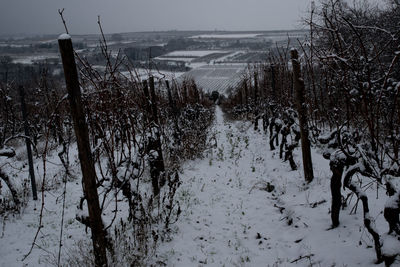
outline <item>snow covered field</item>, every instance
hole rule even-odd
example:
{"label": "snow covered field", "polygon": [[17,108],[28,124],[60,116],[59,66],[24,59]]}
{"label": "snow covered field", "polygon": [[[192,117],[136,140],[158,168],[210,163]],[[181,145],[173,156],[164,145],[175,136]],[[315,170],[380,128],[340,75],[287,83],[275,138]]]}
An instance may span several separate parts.
{"label": "snow covered field", "polygon": [[39,55],[27,56],[23,56],[17,57],[13,59],[13,63],[20,64],[32,64],[37,61],[43,61],[47,59],[58,59],[61,57],[57,54],[48,54],[46,55]]}
{"label": "snow covered field", "polygon": [[[175,225],[171,241],[162,243],[154,257],[160,266],[374,266],[375,255],[371,238],[363,226],[361,205],[356,214],[350,214],[354,201],[341,213],[341,226],[330,231],[330,172],[328,164],[317,149],[313,150],[315,180],[310,184],[305,184],[302,175],[302,169],[291,171],[289,164],[279,159],[279,152],[269,150],[267,135],[254,131],[252,125],[248,122],[226,120],[220,108],[216,106],[216,119],[209,137],[210,149],[204,152],[205,158],[185,162],[181,176],[182,184],[177,193],[183,210],[180,219]],[[62,168],[55,153],[48,157],[46,178],[49,188],[36,202],[30,200],[21,214],[1,219],[0,251],[0,266],[8,267],[19,266],[51,266],[55,264],[59,245],[63,187],[53,183],[60,174]],[[89,244],[90,236],[83,225],[75,220],[76,208],[82,193],[80,179],[67,181],[62,254],[62,258],[77,249],[77,244]],[[380,232],[386,231],[386,225],[380,212],[385,202],[384,190],[379,191],[380,198],[376,200],[376,187],[367,191],[370,196],[371,214],[377,220]],[[16,161],[1,160],[0,164],[16,179],[26,179],[28,171],[22,151],[17,151],[17,155],[23,155]],[[22,262],[31,245],[39,224],[39,215],[43,196],[45,197],[43,213],[43,228],[41,228],[32,253]],[[73,167],[73,174],[79,177],[76,149],[72,147],[71,163]],[[40,188],[40,179],[44,176],[41,159],[37,159],[35,163]],[[294,152],[296,164],[300,166],[301,158],[298,150]],[[105,213],[104,219],[107,224],[113,216]]]}
{"label": "snow covered field", "polygon": [[162,57],[158,57],[154,58],[157,60],[164,61],[177,61],[177,62],[179,61],[189,63],[195,59],[197,58],[195,57],[168,57],[160,56]]}
{"label": "snow covered field", "polygon": [[219,65],[207,65],[196,68],[188,72],[181,76],[181,78],[194,78],[197,85],[207,92],[217,91],[222,94],[227,94],[230,88],[235,88],[240,81],[243,75],[246,65],[242,64],[223,64]]}
{"label": "snow covered field", "polygon": [[202,38],[207,39],[207,38],[212,39],[233,39],[250,38],[254,38],[262,34],[256,34],[244,33],[242,34],[210,34],[196,35],[191,37],[189,37],[194,39],[198,38]]}
{"label": "snow covered field", "polygon": [[152,76],[156,78],[165,78],[170,80],[175,79],[183,75],[185,73],[183,72],[175,72],[160,70],[161,71],[154,70],[150,70],[142,68],[135,68],[133,72],[132,73],[128,71],[121,72],[121,74],[125,75],[127,77],[131,77],[132,74],[134,79],[145,79],[151,75]]}
{"label": "snow covered field", "polygon": [[176,51],[163,55],[163,57],[201,57],[209,55],[215,53],[224,53],[227,51],[217,50],[179,50],[181,51]]}
{"label": "snow covered field", "polygon": [[181,50],[175,51],[169,53],[162,56],[154,58],[159,61],[184,62],[190,67],[195,68],[200,65],[198,63],[202,66],[206,64],[225,57],[231,53],[231,51],[215,50]]}

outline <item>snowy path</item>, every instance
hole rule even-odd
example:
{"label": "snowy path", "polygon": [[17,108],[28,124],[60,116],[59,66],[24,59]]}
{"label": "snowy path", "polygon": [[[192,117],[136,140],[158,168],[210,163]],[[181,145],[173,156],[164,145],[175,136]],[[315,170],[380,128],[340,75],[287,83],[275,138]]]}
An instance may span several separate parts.
{"label": "snowy path", "polygon": [[[369,239],[360,231],[362,222],[357,215],[352,218],[349,226],[330,231],[326,231],[330,224],[330,218],[328,213],[330,200],[328,163],[314,152],[314,160],[316,179],[307,191],[301,177],[302,170],[290,171],[289,163],[283,163],[278,156],[278,152],[269,152],[266,136],[254,131],[249,123],[225,121],[221,109],[217,107],[214,129],[216,145],[205,159],[189,162],[184,166],[183,183],[179,193],[179,199],[183,207],[183,213],[177,225],[178,231],[171,242],[163,244],[158,255],[163,262],[170,266],[300,266],[318,265],[323,266],[373,266],[374,252],[370,249],[366,251],[364,242],[358,243],[362,238]],[[275,190],[269,193],[263,189],[267,181],[276,186]],[[325,202],[313,208],[312,203]],[[299,166],[299,158],[295,157]]]}

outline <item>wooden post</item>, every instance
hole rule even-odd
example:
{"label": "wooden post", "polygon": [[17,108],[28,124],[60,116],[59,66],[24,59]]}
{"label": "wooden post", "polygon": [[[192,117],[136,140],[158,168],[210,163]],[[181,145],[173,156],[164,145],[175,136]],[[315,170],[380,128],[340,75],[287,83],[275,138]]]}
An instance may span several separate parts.
{"label": "wooden post", "polygon": [[156,139],[151,141],[155,142],[151,145],[149,145],[150,153],[152,149],[158,153],[154,158],[150,157],[150,171],[152,179],[154,194],[158,196],[160,188],[164,185],[166,181],[165,174],[165,168],[161,144],[160,128],[159,124],[159,120],[157,108],[157,100],[155,92],[154,76],[149,77],[150,93],[151,98],[152,118],[151,130],[155,138]]}
{"label": "wooden post", "polygon": [[271,95],[273,100],[277,100],[275,99],[276,95],[276,90],[275,73],[275,68],[274,64],[272,64],[270,65],[271,69]]}
{"label": "wooden post", "polygon": [[33,196],[33,200],[37,200],[37,190],[36,186],[34,170],[32,153],[30,136],[29,127],[27,119],[27,114],[25,100],[25,94],[23,86],[19,86],[19,90],[21,106],[22,115],[23,119],[26,144],[27,152],[29,167],[29,173],[30,177]]}
{"label": "wooden post", "polygon": [[187,85],[186,81],[184,81],[182,87],[183,85],[183,102],[185,106],[187,103],[188,94],[187,91]]}
{"label": "wooden post", "polygon": [[246,118],[248,115],[248,111],[249,107],[248,100],[248,94],[247,79],[244,79],[243,84],[244,82],[244,90],[245,100],[245,104]]}
{"label": "wooden post", "polygon": [[96,182],[96,175],[89,140],[88,129],[82,104],[80,87],[78,77],[71,38],[67,34],[60,36],[58,41],[63,64],[64,72],[71,110],[77,142],[80,162],[82,173],[82,184],[84,195],[87,201],[88,207],[90,225],[92,236],[94,254],[96,266],[107,266],[105,229],[104,229],[98,197]]}
{"label": "wooden post", "polygon": [[174,100],[175,108],[176,106],[176,110],[179,114],[179,108],[178,108],[181,104],[182,103],[179,92],[178,93],[179,89],[179,86],[175,83],[177,82],[174,82],[172,87],[171,90],[172,95]]}
{"label": "wooden post", "polygon": [[193,82],[192,87],[192,88],[194,92],[194,97],[195,103],[199,103],[200,102],[200,98],[199,91],[195,82]]}
{"label": "wooden post", "polygon": [[148,86],[147,80],[144,80],[142,83],[144,95],[145,97],[145,107],[148,114],[147,115],[146,117],[150,122],[151,118],[148,117],[149,115],[150,117],[152,113],[150,103],[150,98]]}
{"label": "wooden post", "polygon": [[239,104],[242,109],[243,106],[243,100],[242,93],[241,89],[239,89],[238,94]]}
{"label": "wooden post", "polygon": [[165,81],[166,84],[168,96],[169,105],[171,109],[171,110],[174,114],[175,107],[174,102],[172,96],[170,85],[168,80]]}
{"label": "wooden post", "polygon": [[308,121],[307,112],[304,93],[305,89],[304,81],[301,77],[301,68],[300,64],[298,60],[298,53],[296,49],[291,49],[291,56],[293,71],[293,78],[294,86],[296,97],[296,103],[299,120],[302,153],[304,174],[306,182],[311,182],[313,179],[313,168],[312,163],[310,143],[309,136]]}
{"label": "wooden post", "polygon": [[254,122],[254,130],[258,130],[259,111],[258,109],[259,109],[258,105],[259,101],[258,100],[259,96],[258,87],[258,76],[257,72],[254,72],[254,117],[255,115]]}
{"label": "wooden post", "polygon": [[151,105],[153,120],[157,127],[159,127],[159,121],[157,107],[157,100],[155,92],[154,76],[150,76],[149,79],[150,93],[151,101]]}
{"label": "wooden post", "polygon": [[263,74],[262,79],[263,77],[262,86],[262,90],[261,90],[263,93],[263,100],[266,100],[269,94],[268,89],[268,76],[267,74],[268,72],[265,66],[263,69]]}

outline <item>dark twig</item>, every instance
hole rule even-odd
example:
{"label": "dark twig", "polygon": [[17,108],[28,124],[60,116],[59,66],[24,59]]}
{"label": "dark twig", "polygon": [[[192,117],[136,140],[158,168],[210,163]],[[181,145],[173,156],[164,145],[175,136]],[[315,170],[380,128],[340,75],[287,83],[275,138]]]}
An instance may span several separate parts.
{"label": "dark twig", "polygon": [[65,9],[64,8],[60,9],[62,10],[58,9],[58,12],[62,20],[66,33],[69,34],[68,28],[67,27],[66,22],[64,18],[63,13]]}

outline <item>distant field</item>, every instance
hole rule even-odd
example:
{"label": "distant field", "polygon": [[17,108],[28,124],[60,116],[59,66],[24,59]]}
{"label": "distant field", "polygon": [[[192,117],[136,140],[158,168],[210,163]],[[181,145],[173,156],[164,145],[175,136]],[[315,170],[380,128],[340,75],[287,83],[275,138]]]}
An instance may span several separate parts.
{"label": "distant field", "polygon": [[247,65],[242,64],[238,64],[236,65],[206,65],[190,71],[182,75],[180,78],[182,80],[185,78],[193,78],[196,82],[197,85],[207,92],[217,91],[221,94],[228,94],[229,90],[236,87],[240,82]]}
{"label": "distant field", "polygon": [[48,59],[58,59],[61,57],[57,54],[53,54],[43,54],[39,55],[21,56],[15,56],[14,55],[12,63],[27,64],[34,64],[35,62],[44,61]]}
{"label": "distant field", "polygon": [[238,52],[228,57],[227,57],[222,60],[220,60],[220,62],[229,63],[254,63],[256,62],[265,61],[267,57],[268,53],[263,51],[252,51],[248,52]]}
{"label": "distant field", "polygon": [[182,51],[177,51],[171,52],[162,56],[163,57],[192,57],[194,58],[208,56],[206,55],[217,53],[224,53],[227,51],[217,50],[180,50]]}
{"label": "distant field", "polygon": [[213,60],[217,60],[218,59],[226,56],[232,53],[233,52],[221,52],[215,53],[209,54],[207,55],[193,60],[192,62],[209,62]]}
{"label": "distant field", "polygon": [[175,51],[155,58],[156,60],[179,61],[188,62],[186,63],[192,62],[196,63],[203,62],[209,62],[220,58],[230,54],[233,52],[221,50],[181,50],[179,51]]}
{"label": "distant field", "polygon": [[167,79],[168,80],[176,79],[183,75],[185,73],[183,72],[178,72],[164,71],[160,70],[160,71],[144,69],[145,68],[135,68],[131,74],[128,70],[120,73],[128,78],[132,78],[140,80],[144,80],[148,78],[150,75],[155,77],[156,79],[163,78]]}
{"label": "distant field", "polygon": [[191,36],[190,38],[196,39],[197,38],[201,38],[208,39],[206,38],[213,39],[233,39],[250,38],[254,38],[263,34],[256,33],[258,34],[251,34],[245,33],[243,34],[206,34]]}
{"label": "distant field", "polygon": [[26,44],[14,44],[4,43],[0,43],[0,47],[6,47],[19,48],[26,47],[30,47],[30,45]]}
{"label": "distant field", "polygon": [[176,56],[168,57],[161,56],[159,57],[154,58],[157,60],[164,61],[177,61],[190,62],[194,60],[196,58],[192,57],[186,57],[178,56],[180,57]]}

